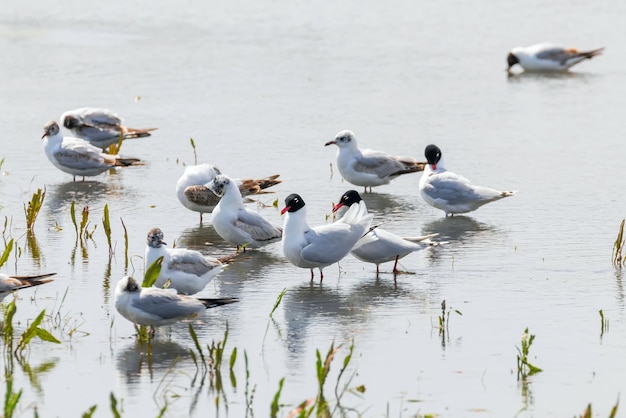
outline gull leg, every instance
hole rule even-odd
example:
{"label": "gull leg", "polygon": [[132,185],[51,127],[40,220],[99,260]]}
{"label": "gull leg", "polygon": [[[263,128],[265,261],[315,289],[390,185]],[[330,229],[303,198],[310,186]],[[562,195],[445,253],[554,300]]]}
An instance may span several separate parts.
{"label": "gull leg", "polygon": [[398,260],[399,260],[399,256],[396,256],[395,262],[394,264],[393,271],[394,275],[397,275],[399,272],[397,268]]}

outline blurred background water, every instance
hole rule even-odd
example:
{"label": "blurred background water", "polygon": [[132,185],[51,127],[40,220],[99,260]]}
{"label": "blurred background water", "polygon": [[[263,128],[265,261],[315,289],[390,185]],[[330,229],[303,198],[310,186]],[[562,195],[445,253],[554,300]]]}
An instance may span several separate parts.
{"label": "blurred background water", "polygon": [[[332,343],[343,344],[326,387],[329,399],[343,358],[354,342],[351,387],[366,386],[361,398],[350,394],[341,400],[365,416],[574,416],[592,402],[597,416],[606,416],[626,387],[623,275],[611,263],[611,249],[624,213],[622,115],[625,106],[624,3],[562,2],[336,2],[324,4],[301,1],[157,2],[8,2],[0,15],[0,157],[4,157],[0,190],[5,242],[12,236],[22,253],[14,252],[3,273],[59,272],[55,283],[18,293],[16,327],[20,332],[43,309],[57,316],[47,321],[62,345],[33,341],[27,355],[32,368],[43,365],[35,383],[23,367],[15,370],[14,390],[24,389],[17,411],[28,416],[34,407],[41,416],[76,416],[98,404],[97,416],[108,415],[109,393],[115,394],[126,416],[155,416],[167,404],[166,416],[199,416],[215,409],[215,393],[192,379],[196,370],[188,351],[195,349],[185,323],[160,330],[147,358],[147,347],[136,341],[132,325],[116,313],[112,298],[114,284],[127,273],[141,278],[146,233],[158,225],[168,241],[216,256],[234,251],[216,235],[209,222],[179,205],[173,189],[185,166],[194,163],[193,137],[198,161],[214,164],[234,178],[262,177],[280,172],[283,183],[261,198],[258,210],[273,223],[282,224],[278,209],[287,195],[296,191],[306,200],[311,225],[324,224],[333,204],[348,187],[334,166],[336,148],[322,146],[342,129],[353,129],[361,146],[421,158],[427,143],[441,146],[449,169],[465,175],[478,184],[519,192],[515,197],[483,207],[467,216],[448,218],[422,201],[418,192],[419,174],[404,176],[364,197],[376,220],[389,220],[384,228],[404,236],[437,232],[447,245],[404,258],[395,284],[388,263],[377,278],[374,267],[349,257],[326,269],[324,282],[309,282],[309,272],[287,263],[278,244],[244,254],[200,295],[240,297],[240,303],[212,310],[192,322],[203,346],[222,339],[228,322],[227,356],[237,346],[237,389],[227,383],[229,407],[215,414],[245,416],[243,351],[247,353],[255,416],[264,416],[284,376],[281,416],[316,394],[315,351],[325,354]],[[78,184],[48,163],[39,140],[45,122],[80,106],[108,107],[123,116],[130,127],[159,127],[152,137],[124,142],[122,155],[142,158],[147,165],[104,174]],[[604,55],[575,67],[571,74],[505,76],[506,56],[511,47],[549,41],[584,49],[606,46]],[[529,360],[544,370],[522,385],[516,378],[516,349],[526,326],[536,336]],[[23,207],[37,189],[45,187],[47,195],[31,241],[26,239]],[[89,206],[93,240],[78,244],[69,211],[73,201],[78,209]],[[105,203],[111,213],[115,251],[110,260],[101,222]],[[450,314],[448,332],[441,336],[437,328],[442,301],[464,315]],[[130,263],[125,261],[121,218],[128,229]],[[271,320],[268,315],[283,287],[288,290]],[[601,336],[600,308],[611,325]]]}

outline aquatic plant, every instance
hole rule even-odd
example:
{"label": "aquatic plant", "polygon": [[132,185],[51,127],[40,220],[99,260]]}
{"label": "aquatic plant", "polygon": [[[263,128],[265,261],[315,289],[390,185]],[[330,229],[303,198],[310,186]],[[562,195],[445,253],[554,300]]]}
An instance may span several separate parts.
{"label": "aquatic plant", "polygon": [[110,394],[110,408],[114,418],[121,418],[121,415],[117,407],[118,401],[112,391]]}
{"label": "aquatic plant", "polygon": [[446,303],[445,298],[441,304],[441,308],[442,312],[440,316],[438,316],[439,330],[439,335],[445,334],[448,330],[450,314],[452,311],[456,313],[461,316],[463,315],[460,311],[455,309],[454,311],[450,307],[446,313]]}
{"label": "aquatic plant", "polygon": [[1,256],[0,257],[0,267],[2,267],[8,260],[10,254],[13,249],[14,244],[14,240],[12,237],[8,243],[5,248]]}
{"label": "aquatic plant", "polygon": [[621,267],[626,260],[622,255],[623,250],[625,242],[624,237],[624,228],[626,219],[623,219],[620,224],[617,237],[613,247],[612,258],[613,264],[617,267]]}
{"label": "aquatic plant", "polygon": [[600,308],[599,313],[601,320],[601,332],[600,336],[602,337],[603,336],[605,332],[608,332],[609,324],[609,322],[607,318],[605,318],[602,308],[601,310]]}
{"label": "aquatic plant", "polygon": [[129,241],[127,229],[122,218],[120,218],[121,223],[124,231],[124,244],[125,242],[124,250],[125,270],[129,269],[128,268],[129,260],[128,252],[129,246]]}
{"label": "aquatic plant", "polygon": [[91,418],[97,408],[97,405],[93,405],[84,413],[83,413],[81,417],[84,418]]}
{"label": "aquatic plant", "polygon": [[[587,407],[583,413],[580,417],[581,418],[591,418],[594,416],[592,412],[592,406],[590,402]],[[610,414],[609,414],[608,418],[614,418],[617,416],[617,412],[619,403],[619,398],[618,400],[611,410]]]}
{"label": "aquatic plant", "polygon": [[197,156],[195,143],[193,139],[194,138],[190,138],[190,143],[192,147],[194,155],[194,165],[197,165]]}
{"label": "aquatic plant", "polygon": [[113,255],[113,251],[111,237],[111,226],[109,217],[109,213],[108,204],[105,204],[104,208],[103,219],[102,218],[103,227],[107,240],[109,252],[109,258]]}
{"label": "aquatic plant", "polygon": [[528,361],[528,355],[532,344],[535,338],[535,335],[529,334],[528,327],[527,327],[524,332],[521,339],[521,349],[518,347],[516,347],[518,351],[517,360],[517,378],[524,380],[528,377],[543,370],[535,366]]}
{"label": "aquatic plant", "polygon": [[46,330],[40,327],[45,315],[45,309],[44,309],[29,326],[24,332],[18,341],[15,351],[16,354],[21,354],[35,336],[39,338],[44,341],[60,344],[60,341],[53,336]]}
{"label": "aquatic plant", "polygon": [[285,378],[284,377],[279,380],[279,387],[272,400],[272,402],[270,406],[270,417],[272,418],[276,418],[280,408],[279,400],[282,390]]}
{"label": "aquatic plant", "polygon": [[119,154],[123,141],[124,137],[124,133],[120,131],[120,135],[117,143],[109,145],[109,146],[106,150],[107,154],[115,155]]}
{"label": "aquatic plant", "polygon": [[13,392],[13,378],[6,378],[6,390],[4,399],[3,418],[11,418],[20,399],[23,391],[21,388],[18,392]]}
{"label": "aquatic plant", "polygon": [[142,287],[152,287],[156,281],[159,275],[161,270],[164,257],[162,256],[154,261],[147,269],[144,275],[144,278],[142,282]]}
{"label": "aquatic plant", "polygon": [[39,188],[33,195],[30,201],[24,207],[25,212],[27,229],[32,230],[45,198],[46,192],[45,186],[43,190]]}

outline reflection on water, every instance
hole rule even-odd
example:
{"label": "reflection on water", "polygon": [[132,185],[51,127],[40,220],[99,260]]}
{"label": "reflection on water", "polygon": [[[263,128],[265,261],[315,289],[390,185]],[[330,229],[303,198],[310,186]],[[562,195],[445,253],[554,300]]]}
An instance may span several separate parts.
{"label": "reflection on water", "polygon": [[436,239],[440,241],[445,241],[466,243],[480,235],[483,240],[485,236],[497,234],[498,230],[494,227],[478,221],[470,217],[464,216],[448,216],[424,224],[422,228],[423,235],[435,233],[439,234]]}
{"label": "reflection on water", "polygon": [[82,206],[94,204],[113,197],[128,193],[128,186],[123,186],[115,176],[110,176],[106,178],[112,181],[108,182],[103,182],[91,180],[63,183],[51,186],[46,198],[48,214],[53,214],[63,211],[69,211],[72,202],[75,202],[77,212],[82,210]]}
{"label": "reflection on water", "polygon": [[508,82],[513,83],[530,82],[551,83],[555,81],[577,80],[588,81],[598,76],[598,74],[572,71],[562,72],[527,72],[514,73],[509,73],[506,78]]}

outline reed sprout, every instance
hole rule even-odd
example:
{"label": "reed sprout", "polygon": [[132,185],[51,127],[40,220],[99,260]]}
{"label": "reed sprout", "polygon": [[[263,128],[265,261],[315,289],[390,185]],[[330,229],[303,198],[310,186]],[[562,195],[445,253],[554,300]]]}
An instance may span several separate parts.
{"label": "reed sprout", "polygon": [[517,377],[519,381],[519,379],[526,380],[526,378],[535,374],[544,371],[540,368],[535,366],[528,361],[528,356],[532,345],[536,335],[529,334],[528,326],[524,331],[521,340],[521,349],[518,347],[516,347],[518,351],[517,360]]}
{"label": "reed sprout", "polygon": [[39,188],[33,195],[30,201],[24,207],[27,228],[29,231],[33,229],[36,219],[39,213],[44,201],[46,193],[45,186],[43,190]]}

